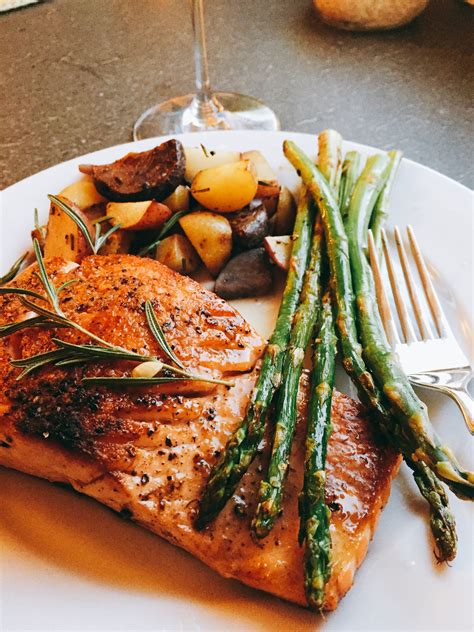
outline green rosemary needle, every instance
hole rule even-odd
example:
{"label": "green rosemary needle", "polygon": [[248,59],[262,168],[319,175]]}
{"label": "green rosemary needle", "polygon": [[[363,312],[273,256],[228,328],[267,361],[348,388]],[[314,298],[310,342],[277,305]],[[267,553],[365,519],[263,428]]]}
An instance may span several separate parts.
{"label": "green rosemary needle", "polygon": [[[75,344],[53,337],[52,341],[57,347],[51,351],[11,361],[12,365],[23,369],[17,379],[21,379],[29,373],[45,365],[70,366],[94,361],[98,362],[106,360],[123,360],[137,363],[156,362],[160,369],[156,376],[148,377],[111,377],[103,376],[83,378],[82,382],[106,385],[133,385],[156,384],[178,381],[198,381],[233,386],[232,382],[195,374],[187,370],[171,348],[157,319],[150,300],[145,302],[145,314],[148,326],[163,353],[168,357],[172,364],[162,363],[156,356],[141,354],[110,343],[89,331],[65,315],[60,306],[59,292],[77,280],[68,281],[56,289],[46,270],[38,241],[34,238],[33,246],[38,265],[37,275],[47,296],[22,288],[1,288],[2,293],[20,294],[19,300],[28,310],[36,315],[28,319],[0,326],[0,337],[5,337],[19,331],[32,327],[54,327],[75,329],[97,344]],[[30,297],[49,303],[49,308],[33,301]]]}

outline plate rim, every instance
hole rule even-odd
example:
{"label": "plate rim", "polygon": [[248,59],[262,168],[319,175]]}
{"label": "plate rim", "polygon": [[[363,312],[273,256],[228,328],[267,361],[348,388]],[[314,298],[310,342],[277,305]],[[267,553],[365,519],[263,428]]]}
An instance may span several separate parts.
{"label": "plate rim", "polygon": [[[53,165],[24,178],[1,191],[0,203],[3,198],[3,194],[9,194],[14,193],[17,187],[28,185],[30,181],[40,177],[46,177],[60,167],[72,167],[80,161],[87,157],[93,156],[101,152],[112,151],[130,150],[134,147],[146,146],[154,141],[160,141],[181,135],[166,135],[143,140],[136,142],[132,141],[99,149],[67,160]],[[412,168],[421,169],[439,178],[448,181],[450,186],[456,185],[465,194],[470,194],[471,192],[469,188],[453,179],[431,168],[410,159],[404,158],[404,160],[411,170]],[[317,135],[300,132],[259,132],[259,137],[269,136],[278,136],[282,137],[286,134],[292,138],[297,139],[302,137],[306,138],[311,137],[316,141]],[[371,146],[349,141],[344,141],[352,147],[361,149],[365,152],[376,151],[385,151]],[[341,606],[334,614],[328,615],[332,618],[336,614],[340,614],[346,622],[348,613],[350,617],[351,611],[348,603],[344,609],[344,615],[341,611]],[[224,139],[224,135],[241,136],[242,132],[237,131],[235,132],[209,132],[206,134],[218,134],[220,138]],[[0,240],[4,236],[3,225],[4,214],[0,213]],[[369,561],[367,558],[362,567],[366,569],[366,575],[369,571]],[[371,558],[373,563],[375,541],[370,547],[369,554],[372,552]],[[359,577],[355,584],[364,590],[364,586],[359,586],[363,580]],[[260,142],[254,131],[252,134],[255,139],[256,145]],[[466,217],[470,217],[467,209],[462,209],[466,211]],[[393,485],[391,495],[395,496]],[[428,567],[425,572],[430,572],[431,567]],[[403,599],[403,592],[399,595]],[[291,604],[284,604],[291,608]],[[387,510],[382,514],[382,519],[385,514]],[[187,134],[184,136],[188,137],[191,135]],[[359,589],[358,594],[362,595]],[[461,550],[459,555],[463,555]],[[316,143],[314,146],[316,152]],[[396,499],[392,498],[392,502]]]}

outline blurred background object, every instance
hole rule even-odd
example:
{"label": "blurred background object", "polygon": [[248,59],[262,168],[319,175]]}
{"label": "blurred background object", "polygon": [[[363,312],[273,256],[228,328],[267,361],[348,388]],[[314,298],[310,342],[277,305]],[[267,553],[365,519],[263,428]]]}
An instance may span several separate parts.
{"label": "blurred background object", "polygon": [[274,112],[259,99],[233,92],[213,92],[209,77],[203,0],[190,0],[191,17],[193,32],[195,79],[196,93],[172,98],[149,108],[138,118],[133,127],[133,139],[137,140],[162,135],[190,132],[247,129],[258,129],[272,131],[279,129],[279,122]]}
{"label": "blurred background object", "polygon": [[429,0],[314,0],[314,4],[322,19],[328,24],[342,29],[359,31],[389,29],[397,28],[410,22],[426,8]]}
{"label": "blurred background object", "polygon": [[[345,138],[383,148],[402,146],[407,157],[422,162],[466,184],[473,184],[472,153],[472,7],[458,0],[433,0],[416,20],[399,29],[388,31],[351,32],[328,27],[315,11],[312,0],[268,0],[259,3],[254,0],[205,0],[212,82],[222,90],[258,96],[277,113],[283,129],[311,133],[327,128],[337,128]],[[0,87],[2,103],[0,110],[0,189],[51,165],[84,153],[131,140],[131,125],[149,105],[189,92],[194,80],[193,37],[188,0],[50,0],[0,15]]]}

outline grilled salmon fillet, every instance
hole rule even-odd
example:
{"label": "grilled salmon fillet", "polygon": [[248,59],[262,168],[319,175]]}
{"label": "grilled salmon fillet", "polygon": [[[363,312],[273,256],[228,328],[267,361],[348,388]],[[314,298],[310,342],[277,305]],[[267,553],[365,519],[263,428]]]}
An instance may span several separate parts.
{"label": "grilled salmon fillet", "polygon": [[[63,368],[45,367],[17,381],[19,371],[8,360],[52,350],[54,336],[74,342],[87,342],[86,336],[69,329],[26,329],[0,340],[0,464],[53,481],[69,484],[76,490],[94,498],[195,555],[219,573],[301,605],[306,605],[303,578],[302,548],[297,544],[298,522],[297,498],[302,486],[303,441],[308,394],[307,378],[303,375],[298,402],[298,423],[281,517],[267,539],[254,541],[249,528],[255,504],[255,495],[269,448],[267,440],[233,497],[215,521],[200,533],[193,528],[198,503],[211,468],[243,417],[265,343],[233,308],[189,278],[180,276],[155,261],[125,255],[85,258],[80,266],[57,259],[47,260],[47,269],[56,286],[73,279],[77,282],[61,291],[61,307],[68,316],[104,339],[132,350],[160,356],[160,350],[146,323],[143,304],[150,299],[170,345],[186,367],[217,377],[232,379],[234,386],[187,382],[148,387],[101,387],[81,384],[83,376],[128,374],[132,365],[123,361]],[[327,502],[331,510],[333,570],[326,588],[325,609],[333,610],[352,584],[355,571],[363,560],[400,459],[380,442],[359,404],[335,391],[332,410],[333,432],[328,446],[327,475]],[[0,296],[0,324],[15,322],[30,316],[15,295]],[[10,285],[41,291],[34,265],[21,274]]]}

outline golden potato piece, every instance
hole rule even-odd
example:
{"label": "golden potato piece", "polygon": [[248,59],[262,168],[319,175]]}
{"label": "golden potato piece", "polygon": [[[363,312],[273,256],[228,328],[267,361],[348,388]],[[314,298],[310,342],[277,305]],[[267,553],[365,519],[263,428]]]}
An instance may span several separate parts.
{"label": "golden potato piece", "polygon": [[[130,252],[133,234],[133,232],[122,229],[118,229],[108,237],[105,243],[100,249],[98,254],[103,255],[126,254]],[[105,227],[102,228],[103,232],[105,232]]]}
{"label": "golden potato piece", "polygon": [[182,274],[190,274],[196,271],[201,263],[198,255],[188,238],[180,234],[174,234],[162,240],[158,245],[156,249],[156,254],[155,258],[162,263],[173,270]]}
{"label": "golden potato piece", "polygon": [[59,195],[66,198],[72,202],[81,210],[106,202],[106,200],[97,190],[92,180],[88,179],[83,179],[68,186],[61,191]]}
{"label": "golden potato piece", "polygon": [[191,194],[205,208],[223,213],[237,211],[247,205],[255,196],[257,189],[256,171],[253,162],[246,160],[240,161],[203,170],[196,175],[191,186]]}
{"label": "golden potato piece", "polygon": [[230,257],[232,248],[232,231],[230,223],[224,216],[205,211],[187,214],[178,221],[187,237],[204,263],[206,267],[213,276],[217,276]]}
{"label": "golden potato piece", "polygon": [[241,158],[241,153],[236,151],[216,150],[208,150],[203,146],[198,147],[188,147],[184,149],[185,157],[185,181],[191,183],[198,172],[208,168],[215,167],[226,164],[238,162]]}
{"label": "golden potato piece", "polygon": [[255,166],[258,183],[257,191],[255,197],[263,200],[267,198],[277,198],[280,191],[280,186],[276,177],[268,162],[261,152],[256,150],[243,152],[242,159],[247,160],[251,160]]}
{"label": "golden potato piece", "polygon": [[189,201],[190,195],[188,187],[183,185],[179,185],[171,195],[166,198],[163,202],[173,213],[183,210],[189,210]]}
{"label": "golden potato piece", "polygon": [[114,225],[120,224],[122,229],[138,231],[142,230],[157,229],[161,228],[173,213],[167,206],[162,203],[152,200],[141,202],[127,202],[123,203],[117,202],[112,202],[107,205],[106,210],[106,214],[111,224]]}
{"label": "golden potato piece", "polygon": [[[92,254],[86,238],[77,225],[68,215],[52,202],[50,209],[45,242],[44,247],[44,254],[45,258],[56,257],[61,257],[66,260],[78,263],[87,255]],[[89,234],[92,236],[94,231],[91,223],[87,216],[82,212],[78,206],[68,199],[63,196],[58,196],[74,210],[81,218],[88,229]]]}

